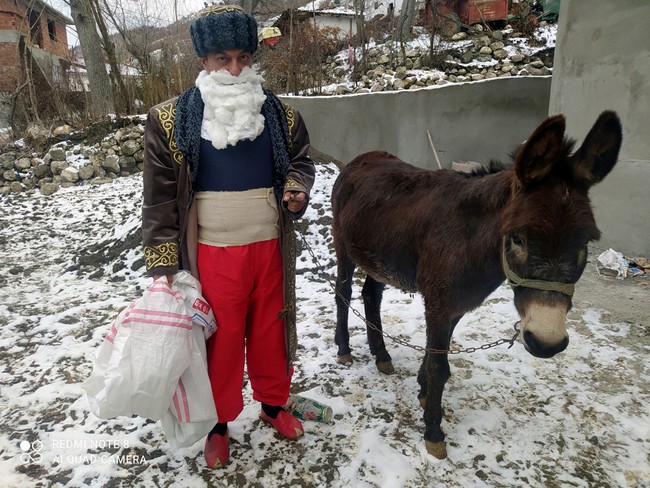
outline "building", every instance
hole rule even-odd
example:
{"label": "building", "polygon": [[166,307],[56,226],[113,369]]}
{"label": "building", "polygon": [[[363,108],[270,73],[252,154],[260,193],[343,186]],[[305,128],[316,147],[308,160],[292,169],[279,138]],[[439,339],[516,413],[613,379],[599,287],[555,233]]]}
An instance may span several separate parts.
{"label": "building", "polygon": [[64,82],[67,70],[69,66],[68,45],[66,26],[73,24],[72,20],[40,0],[0,0],[0,128],[8,125],[10,115],[20,104],[23,93],[28,97],[25,85],[28,73],[39,90],[52,90],[58,85]]}

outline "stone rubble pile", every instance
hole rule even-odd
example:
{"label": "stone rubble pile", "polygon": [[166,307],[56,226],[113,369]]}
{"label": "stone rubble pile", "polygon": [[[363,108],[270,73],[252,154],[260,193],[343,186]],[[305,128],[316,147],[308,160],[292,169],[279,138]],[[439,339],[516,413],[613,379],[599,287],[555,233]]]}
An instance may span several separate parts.
{"label": "stone rubble pile", "polygon": [[428,46],[407,49],[403,59],[398,42],[389,41],[382,45],[370,48],[367,53],[369,68],[356,84],[344,84],[343,81],[350,78],[349,57],[343,54],[328,58],[324,74],[336,87],[331,93],[336,95],[410,89],[508,76],[542,76],[551,75],[553,62],[553,49],[541,49],[539,55],[531,55],[516,46],[520,35],[510,30],[484,32],[479,24],[467,32],[459,32],[451,37],[449,46],[455,46],[442,52],[443,70],[432,70],[428,68],[430,55]]}
{"label": "stone rubble pile", "polygon": [[143,148],[144,120],[133,119],[132,124],[109,134],[99,143],[88,145],[74,143],[70,140],[54,144],[41,158],[35,153],[26,156],[20,149],[7,150],[0,155],[0,195],[22,192],[32,192],[38,188],[43,195],[49,195],[61,188],[82,184],[98,184],[107,183],[121,176],[127,176],[143,171]]}

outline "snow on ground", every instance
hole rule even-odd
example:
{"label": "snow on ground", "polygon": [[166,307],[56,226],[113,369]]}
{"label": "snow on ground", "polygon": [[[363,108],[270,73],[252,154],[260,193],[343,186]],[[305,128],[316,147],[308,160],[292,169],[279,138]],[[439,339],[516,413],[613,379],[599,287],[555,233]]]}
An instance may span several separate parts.
{"label": "snow on ground", "polygon": [[[571,343],[565,352],[550,360],[532,358],[519,343],[450,357],[452,374],[443,397],[449,458],[439,461],[426,453],[416,377],[422,353],[387,341],[397,371],[389,377],[378,372],[369,353],[362,321],[351,314],[351,344],[356,360],[351,366],[338,365],[334,343],[335,309],[332,289],[335,261],[331,247],[329,194],[337,171],[332,163],[320,163],[310,208],[301,227],[320,264],[304,248],[298,262],[299,355],[292,390],[331,405],[336,418],[332,424],[305,422],[306,435],[296,442],[281,440],[258,417],[259,411],[246,384],[246,406],[239,419],[231,424],[231,464],[221,471],[208,470],[202,456],[203,443],[176,450],[167,443],[158,423],[138,417],[98,420],[90,412],[80,384],[91,371],[90,356],[106,334],[114,317],[149,284],[143,272],[138,234],[142,176],[120,178],[110,185],[67,188],[49,197],[23,194],[2,198],[0,220],[0,389],[0,487],[192,487],[215,486],[272,487],[649,487],[650,415],[647,331],[638,323],[610,323],[602,310],[575,308],[569,315]],[[510,290],[503,285],[478,309],[465,316],[457,328],[454,342],[458,347],[478,346],[512,334],[512,325],[517,319]],[[422,300],[389,288],[384,297],[383,314],[386,332],[415,344],[425,345]],[[353,306],[361,311],[359,278],[353,291]]]}

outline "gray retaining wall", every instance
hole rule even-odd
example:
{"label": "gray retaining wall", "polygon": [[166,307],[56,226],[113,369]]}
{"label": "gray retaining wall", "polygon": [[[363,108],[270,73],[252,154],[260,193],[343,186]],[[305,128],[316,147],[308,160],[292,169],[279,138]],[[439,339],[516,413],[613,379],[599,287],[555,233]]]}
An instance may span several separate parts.
{"label": "gray retaining wall", "polygon": [[372,150],[386,150],[413,164],[434,170],[437,165],[427,134],[428,129],[443,167],[450,167],[453,161],[475,161],[486,162],[492,159],[509,160],[509,155],[547,115],[551,83],[551,77],[508,77],[463,84],[452,84],[412,90],[325,97],[282,97],[284,101],[300,111],[307,124],[313,146],[346,163],[361,153]]}

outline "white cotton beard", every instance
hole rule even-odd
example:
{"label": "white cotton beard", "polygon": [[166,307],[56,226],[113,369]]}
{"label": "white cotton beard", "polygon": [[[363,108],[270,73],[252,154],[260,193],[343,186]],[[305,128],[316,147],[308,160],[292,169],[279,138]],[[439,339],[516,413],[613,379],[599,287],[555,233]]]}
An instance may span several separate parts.
{"label": "white cotton beard", "polygon": [[205,105],[201,130],[201,137],[211,141],[212,145],[217,149],[222,149],[230,145],[234,146],[239,140],[253,140],[261,134],[264,128],[264,117],[261,113],[261,109],[266,97],[262,89],[263,78],[250,67],[245,67],[238,76],[233,76],[226,70],[222,70],[210,72],[203,70],[198,76],[196,83]]}

